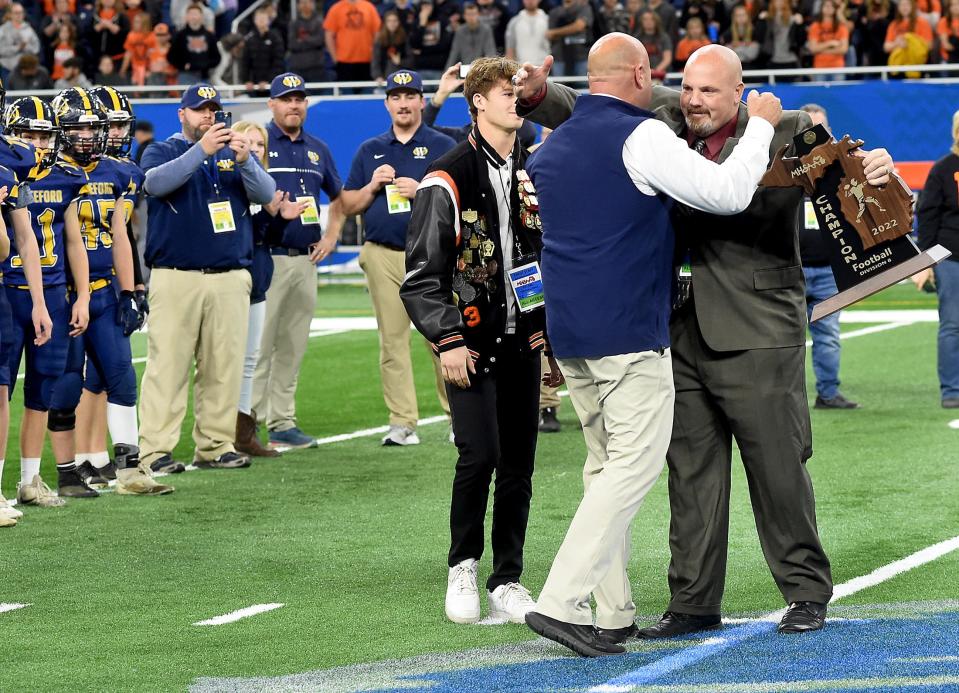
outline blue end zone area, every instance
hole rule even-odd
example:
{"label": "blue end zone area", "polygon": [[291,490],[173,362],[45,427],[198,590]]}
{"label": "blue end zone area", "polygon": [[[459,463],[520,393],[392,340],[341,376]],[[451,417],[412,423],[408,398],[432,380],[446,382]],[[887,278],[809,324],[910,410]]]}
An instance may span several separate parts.
{"label": "blue end zone area", "polygon": [[191,687],[191,691],[329,690],[397,691],[426,690],[437,693],[472,691],[629,691],[727,693],[757,693],[763,691],[839,691],[843,692],[892,691],[959,692],[959,602],[924,602],[832,608],[826,629],[818,633],[788,636],[776,634],[776,621],[749,620],[700,637],[690,637],[668,641],[631,641],[627,655],[592,659],[577,658],[563,648],[541,639],[456,653],[442,653],[270,678],[246,679],[200,679]]}

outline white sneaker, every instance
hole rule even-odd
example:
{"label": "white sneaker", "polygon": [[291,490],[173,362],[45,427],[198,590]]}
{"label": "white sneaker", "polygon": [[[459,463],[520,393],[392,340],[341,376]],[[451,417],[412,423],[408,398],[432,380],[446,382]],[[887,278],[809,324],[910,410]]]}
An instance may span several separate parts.
{"label": "white sneaker", "polygon": [[477,570],[478,562],[474,559],[467,559],[449,569],[448,584],[445,602],[445,612],[448,619],[456,623],[476,623],[480,618],[480,603],[477,585]]}
{"label": "white sneaker", "polygon": [[1,494],[0,496],[0,517],[4,517],[15,520],[18,520],[23,517],[23,513],[12,506],[9,503]]}
{"label": "white sneaker", "polygon": [[387,446],[396,446],[417,445],[421,442],[415,431],[409,427],[401,426],[395,426],[391,425],[388,433],[382,440],[382,445]]}
{"label": "white sneaker", "polygon": [[526,614],[534,609],[536,605],[528,590],[518,582],[513,582],[501,585],[492,592],[488,592],[489,618],[493,620],[509,621],[513,623],[524,624]]}

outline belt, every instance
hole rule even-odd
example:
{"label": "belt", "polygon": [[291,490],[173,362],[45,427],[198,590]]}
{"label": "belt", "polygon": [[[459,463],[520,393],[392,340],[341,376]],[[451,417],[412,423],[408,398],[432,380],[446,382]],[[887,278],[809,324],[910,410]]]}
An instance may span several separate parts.
{"label": "belt", "polygon": [[309,250],[304,250],[275,246],[271,246],[270,251],[271,255],[279,255],[292,257],[303,256],[309,256]]}
{"label": "belt", "polygon": [[[91,294],[96,291],[104,288],[111,285],[112,279],[102,278],[100,279],[94,280],[89,283],[89,291]],[[68,290],[75,293],[75,287],[72,286],[68,286]]]}
{"label": "belt", "polygon": [[171,270],[189,272],[199,272],[203,274],[217,274],[229,272],[231,271],[245,269],[241,267],[213,268],[185,268],[166,266],[154,266],[154,269]]}
{"label": "belt", "polygon": [[405,252],[405,247],[392,245],[390,244],[374,241],[366,241],[366,242],[389,249],[395,251],[401,252]]}

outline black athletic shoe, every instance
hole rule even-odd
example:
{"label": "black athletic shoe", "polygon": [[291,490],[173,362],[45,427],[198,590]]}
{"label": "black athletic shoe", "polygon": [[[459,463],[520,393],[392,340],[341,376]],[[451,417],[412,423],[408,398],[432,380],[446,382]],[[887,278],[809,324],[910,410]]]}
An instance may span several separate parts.
{"label": "black athletic shoe", "polygon": [[94,498],[99,496],[99,493],[88,485],[77,469],[65,472],[58,470],[58,494],[60,497],[81,498]]}
{"label": "black athletic shoe", "polygon": [[540,414],[539,429],[540,432],[548,433],[559,432],[561,429],[561,425],[557,418],[556,408],[548,407],[541,410]]}
{"label": "black athletic shoe", "polygon": [[860,404],[856,402],[848,400],[842,394],[838,394],[834,397],[827,399],[817,395],[814,407],[817,409],[856,409],[860,408]]}
{"label": "black athletic shoe", "polygon": [[583,657],[595,657],[620,654],[624,654],[627,650],[619,645],[608,642],[600,638],[592,625],[578,625],[565,622],[532,611],[527,613],[525,619],[527,624],[533,631],[570,649]]}
{"label": "black athletic shoe", "polygon": [[117,477],[117,467],[114,461],[110,460],[107,465],[98,469],[94,467],[98,471],[100,476],[108,481],[115,481]]}
{"label": "black athletic shoe", "polygon": [[184,472],[186,467],[183,463],[174,461],[170,454],[165,454],[154,460],[150,465],[151,472],[173,474]]}
{"label": "black athletic shoe", "polygon": [[822,629],[825,624],[827,604],[805,601],[791,603],[778,626],[778,633],[801,633],[810,632]]}
{"label": "black athletic shoe", "polygon": [[638,637],[644,639],[670,638],[702,631],[718,629],[722,627],[721,615],[694,615],[668,611],[662,617],[659,622],[650,627],[639,629]]}
{"label": "black athletic shoe", "polygon": [[227,452],[212,460],[205,461],[195,460],[194,465],[199,468],[204,469],[232,469],[245,468],[250,466],[252,462],[248,456],[235,452]]}
{"label": "black athletic shoe", "polygon": [[85,461],[77,467],[77,472],[86,485],[92,488],[104,488],[108,487],[108,479],[102,475],[100,470],[93,466],[90,461]]}
{"label": "black athletic shoe", "polygon": [[597,636],[606,642],[612,644],[621,645],[629,639],[638,637],[638,628],[634,622],[628,626],[616,629],[606,629],[596,628]]}

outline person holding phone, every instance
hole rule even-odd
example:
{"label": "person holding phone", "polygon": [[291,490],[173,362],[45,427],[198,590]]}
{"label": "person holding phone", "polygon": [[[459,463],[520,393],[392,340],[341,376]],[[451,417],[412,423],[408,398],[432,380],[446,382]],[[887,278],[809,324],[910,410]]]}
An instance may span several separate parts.
{"label": "person holding phone", "polygon": [[173,465],[172,453],[178,442],[187,401],[187,388],[195,359],[193,436],[196,446],[193,463],[202,468],[237,468],[249,466],[250,458],[235,451],[234,437],[250,299],[253,244],[250,204],[266,204],[272,200],[276,185],[250,151],[248,139],[215,119],[222,108],[218,89],[201,82],[184,91],[178,113],[183,130],[164,141],[152,144],[141,158],[149,207],[146,263],[152,268],[150,301],[151,305],[147,365],[141,384],[140,410],[140,458],[154,469]]}

